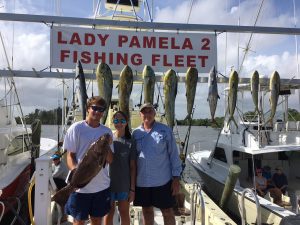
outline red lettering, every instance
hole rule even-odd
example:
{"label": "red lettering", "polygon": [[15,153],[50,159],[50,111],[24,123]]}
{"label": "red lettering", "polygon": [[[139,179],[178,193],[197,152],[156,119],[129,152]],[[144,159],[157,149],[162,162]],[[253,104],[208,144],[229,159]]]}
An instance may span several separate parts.
{"label": "red lettering", "polygon": [[113,53],[111,51],[109,54],[109,64],[113,64]]}
{"label": "red lettering", "polygon": [[167,55],[163,55],[163,66],[167,66],[171,67],[172,65],[172,64],[168,62],[168,56]]}
{"label": "red lettering", "polygon": [[171,39],[171,49],[180,49],[180,46],[176,45],[176,39],[177,38],[173,37]]}
{"label": "red lettering", "polygon": [[126,52],[123,56],[121,53],[117,53],[116,62],[117,65],[120,65],[122,63],[123,65],[127,65],[128,63],[128,55]]}
{"label": "red lettering", "polygon": [[182,48],[182,49],[186,49],[187,48],[191,50],[193,50],[192,44],[189,38],[185,38]]}
{"label": "red lettering", "polygon": [[131,57],[131,63],[136,66],[143,64],[142,63],[142,58],[141,54],[133,54]]}
{"label": "red lettering", "polygon": [[68,50],[61,50],[60,55],[60,62],[65,62],[65,58],[69,58],[70,54],[70,51]]}
{"label": "red lettering", "polygon": [[130,43],[129,47],[132,48],[133,46],[137,46],[135,47],[140,48],[140,44],[137,36],[133,36]]}
{"label": "red lettering", "polygon": [[152,57],[152,66],[156,66],[156,62],[159,62],[160,60],[160,55],[156,54],[153,54]]}
{"label": "red lettering", "polygon": [[159,37],[159,48],[162,49],[168,49],[168,38],[166,37]]}
{"label": "red lettering", "polygon": [[202,50],[210,50],[210,45],[209,47],[210,41],[210,39],[206,38],[204,38],[200,41],[204,44],[203,45],[201,49]]}
{"label": "red lettering", "polygon": [[76,63],[78,59],[78,51],[74,51],[73,54],[73,63]]}
{"label": "red lettering", "polygon": [[91,59],[90,52],[84,51],[81,53],[81,59],[82,63],[87,64],[91,62]]}
{"label": "red lettering", "polygon": [[206,61],[208,58],[208,56],[198,56],[199,60],[200,58],[200,63],[201,67],[205,67],[206,65]]}
{"label": "red lettering", "polygon": [[62,33],[60,30],[58,33],[58,41],[57,39],[59,45],[60,44],[67,44],[67,41],[66,40],[62,40]]}
{"label": "red lettering", "polygon": [[98,36],[101,43],[101,46],[105,46],[105,43],[107,39],[109,36],[108,34],[107,34],[103,36],[101,34],[97,34],[97,36]]}
{"label": "red lettering", "polygon": [[123,35],[120,35],[118,38],[118,47],[122,47],[124,42],[125,43],[128,41],[128,37]]}
{"label": "red lettering", "polygon": [[187,58],[187,67],[196,67],[196,63],[195,62],[196,57],[193,55],[188,55]]}
{"label": "red lettering", "polygon": [[70,44],[73,45],[71,44],[76,44],[81,45],[82,44],[80,38],[79,34],[77,33],[73,33],[72,38],[71,36]]}
{"label": "red lettering", "polygon": [[85,34],[84,43],[86,45],[94,45],[95,43],[95,38],[94,34],[88,33]]}
{"label": "red lettering", "polygon": [[100,56],[99,57],[99,52],[94,52],[94,64],[98,64],[100,62],[104,62],[105,63],[106,62],[105,57],[105,52],[102,52]]}
{"label": "red lettering", "polygon": [[156,44],[155,39],[156,41],[155,37],[150,37],[144,36],[143,39],[143,48],[156,48]]}
{"label": "red lettering", "polygon": [[175,67],[184,67],[184,56],[182,55],[175,55]]}

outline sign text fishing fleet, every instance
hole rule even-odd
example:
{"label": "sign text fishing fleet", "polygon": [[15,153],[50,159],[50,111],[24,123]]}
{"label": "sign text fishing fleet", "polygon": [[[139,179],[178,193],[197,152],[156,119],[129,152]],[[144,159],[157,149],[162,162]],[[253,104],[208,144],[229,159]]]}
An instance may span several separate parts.
{"label": "sign text fishing fleet", "polygon": [[204,73],[208,72],[212,66],[216,65],[217,55],[216,36],[213,34],[195,33],[148,32],[136,31],[104,30],[96,29],[67,27],[53,27],[51,30],[51,66],[59,68],[73,68],[74,64],[79,59],[86,69],[94,69],[99,62],[104,62],[110,65],[112,70],[119,71],[126,65],[130,65],[134,71],[142,71],[144,65],[150,65],[156,71],[166,71],[167,68],[176,67],[177,72],[185,72],[188,67],[196,67],[200,73]]}

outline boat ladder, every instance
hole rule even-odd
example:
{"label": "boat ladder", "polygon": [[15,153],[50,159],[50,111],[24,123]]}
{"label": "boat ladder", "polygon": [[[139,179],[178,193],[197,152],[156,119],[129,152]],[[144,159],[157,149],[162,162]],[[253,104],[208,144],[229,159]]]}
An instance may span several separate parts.
{"label": "boat ladder", "polygon": [[191,225],[195,225],[196,223],[196,218],[197,204],[198,204],[197,200],[199,200],[200,205],[201,209],[201,225],[205,225],[205,208],[204,199],[201,191],[201,189],[202,191],[201,184],[197,184],[194,186],[194,190],[191,195]]}
{"label": "boat ladder", "polygon": [[243,190],[240,204],[241,208],[241,215],[242,225],[246,225],[245,210],[245,197],[246,193],[249,193],[254,198],[256,206],[257,212],[257,219],[256,223],[257,225],[261,225],[261,209],[259,201],[257,196],[253,191],[252,189],[248,188],[247,188]]}

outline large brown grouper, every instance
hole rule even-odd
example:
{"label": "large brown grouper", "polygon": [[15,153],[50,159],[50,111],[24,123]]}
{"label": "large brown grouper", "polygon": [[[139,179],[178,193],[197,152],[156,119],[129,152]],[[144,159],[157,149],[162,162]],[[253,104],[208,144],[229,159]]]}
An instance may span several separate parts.
{"label": "large brown grouper", "polygon": [[108,152],[110,149],[110,144],[111,138],[109,134],[105,134],[99,138],[96,142],[92,143],[78,167],[71,172],[72,176],[68,185],[57,192],[55,194],[51,199],[63,207],[65,205],[68,199],[70,194],[79,188],[82,188],[88,184],[100,171],[105,165]]}

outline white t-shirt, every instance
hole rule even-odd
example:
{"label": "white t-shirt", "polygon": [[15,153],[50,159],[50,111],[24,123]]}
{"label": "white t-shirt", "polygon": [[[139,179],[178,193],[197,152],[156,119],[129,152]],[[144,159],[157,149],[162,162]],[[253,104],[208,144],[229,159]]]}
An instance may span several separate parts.
{"label": "white t-shirt", "polygon": [[[66,134],[64,141],[63,149],[65,149],[69,152],[76,153],[76,158],[78,163],[80,163],[91,144],[97,140],[101,136],[108,133],[113,137],[111,129],[101,124],[100,126],[95,128],[91,127],[84,121],[80,121],[71,125]],[[105,167],[83,188],[77,190],[77,192],[84,193],[93,193],[101,191],[106,189],[110,186],[109,167],[108,162]],[[113,152],[113,145],[110,145],[111,148]]]}

